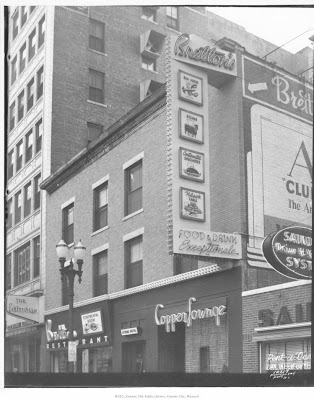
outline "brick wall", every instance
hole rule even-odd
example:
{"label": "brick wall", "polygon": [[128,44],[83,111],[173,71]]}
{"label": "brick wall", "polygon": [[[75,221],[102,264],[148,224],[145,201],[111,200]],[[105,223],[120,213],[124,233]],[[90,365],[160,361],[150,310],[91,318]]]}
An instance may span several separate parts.
{"label": "brick wall", "polygon": [[281,307],[286,306],[293,322],[295,322],[295,304],[304,304],[311,301],[311,284],[308,284],[299,286],[257,294],[242,297],[243,319],[243,373],[259,373],[259,364],[258,343],[252,341],[252,337],[254,334],[254,328],[257,328],[259,323],[258,315],[258,311],[264,309],[271,309],[273,312],[274,318],[277,318]]}
{"label": "brick wall", "polygon": [[[166,200],[166,190],[165,111],[160,111],[150,120],[136,128],[134,132],[108,153],[95,161],[47,198],[47,258],[48,262],[47,271],[47,280],[49,284],[46,301],[46,309],[51,309],[61,305],[61,292],[60,275],[58,271],[58,262],[55,251],[55,246],[61,238],[62,220],[61,205],[75,195],[74,216],[74,232],[75,244],[81,238],[87,249],[86,261],[83,266],[83,276],[81,285],[75,284],[75,301],[92,298],[92,263],[91,250],[109,242],[108,261],[108,288],[110,293],[124,289],[124,247],[123,236],[138,229],[144,227],[143,241],[143,284],[173,275],[172,260],[167,251]],[[142,152],[144,152],[143,165],[143,212],[124,221],[124,177],[123,164]],[[92,236],[92,229],[93,197],[92,184],[109,173],[108,229]]]}

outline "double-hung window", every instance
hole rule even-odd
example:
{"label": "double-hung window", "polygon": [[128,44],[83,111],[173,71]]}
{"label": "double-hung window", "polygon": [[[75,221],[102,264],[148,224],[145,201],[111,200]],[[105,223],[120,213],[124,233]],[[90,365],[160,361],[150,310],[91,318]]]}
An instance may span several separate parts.
{"label": "double-hung window", "polygon": [[103,294],[107,294],[108,292],[108,252],[107,250],[93,256],[94,281],[94,296],[99,296]]}
{"label": "double-hung window", "polygon": [[15,285],[17,285],[21,284],[30,280],[30,243],[27,243],[27,244],[19,249],[15,252]]}
{"label": "double-hung window", "polygon": [[6,264],[5,268],[6,272],[6,290],[12,289],[11,288],[11,280],[12,262],[12,255],[11,253],[7,255],[6,256]]}
{"label": "double-hung window", "polygon": [[9,180],[13,175],[13,170],[14,166],[13,159],[14,150],[13,149],[8,153],[7,166],[7,179]]}
{"label": "double-hung window", "polygon": [[28,39],[29,43],[28,52],[28,61],[29,61],[33,58],[35,54],[36,40],[35,41],[36,34],[36,30],[35,28],[29,36]]}
{"label": "double-hung window", "polygon": [[17,57],[16,55],[11,63],[11,86],[14,83],[17,77]]}
{"label": "double-hung window", "polygon": [[104,73],[89,69],[89,100],[100,103],[104,103]]}
{"label": "double-hung window", "polygon": [[22,46],[19,51],[20,55],[19,64],[19,70],[20,74],[25,68],[26,64],[26,41]]}
{"label": "double-hung window", "polygon": [[44,17],[40,20],[39,24],[38,41],[38,47],[39,49],[44,42],[45,38],[45,16],[42,16]]}
{"label": "double-hung window", "polygon": [[24,114],[24,98],[25,98],[24,94],[24,90],[22,90],[18,97],[18,121],[19,121],[23,118]]}
{"label": "double-hung window", "polygon": [[28,216],[31,212],[31,182],[28,183],[28,184],[24,186],[24,218]]}
{"label": "double-hung window", "polygon": [[33,107],[34,103],[35,84],[34,76],[29,82],[27,85],[27,111],[28,111]]}
{"label": "double-hung window", "polygon": [[66,244],[71,245],[74,241],[74,203],[73,203],[68,206],[62,210],[63,216],[63,228],[62,237]]}
{"label": "double-hung window", "polygon": [[142,208],[142,160],[128,168],[125,172],[126,176],[126,186],[125,211],[125,215],[129,215]]}
{"label": "double-hung window", "polygon": [[101,135],[103,130],[103,127],[104,126],[91,123],[87,123],[87,129],[88,137],[87,139],[88,143],[89,143],[96,139],[97,137]]}
{"label": "double-hung window", "polygon": [[34,178],[34,210],[37,210],[40,206],[40,190],[39,186],[41,182],[41,173]]}
{"label": "double-hung window", "polygon": [[13,24],[12,39],[14,40],[18,34],[19,28],[18,23],[19,13],[18,8],[13,16]]}
{"label": "double-hung window", "polygon": [[108,225],[108,181],[95,189],[94,190],[94,231],[96,231]]}
{"label": "double-hung window", "polygon": [[42,119],[40,119],[36,124],[35,130],[36,132],[36,153],[37,153],[41,150],[42,146],[42,138],[43,126]]}
{"label": "double-hung window", "polygon": [[166,7],[166,12],[167,22],[166,20],[167,27],[171,28],[175,30],[179,30],[178,17],[178,7]]}
{"label": "double-hung window", "polygon": [[151,22],[155,22],[156,20],[156,8],[151,7],[147,6],[143,6],[142,9],[142,18],[147,20]]}
{"label": "double-hung window", "polygon": [[33,240],[34,262],[33,276],[34,278],[38,276],[39,276],[40,272],[40,235]]}
{"label": "double-hung window", "polygon": [[11,105],[10,107],[9,116],[10,121],[9,130],[11,131],[15,126],[15,113],[16,115],[15,100]]}
{"label": "double-hung window", "polygon": [[7,225],[6,223],[7,229],[10,229],[13,225],[13,202],[12,198],[8,200],[7,205]]}
{"label": "double-hung window", "polygon": [[143,284],[143,262],[142,235],[126,242],[125,243],[125,272],[126,288],[134,287]]}
{"label": "double-hung window", "polygon": [[27,13],[26,6],[22,6],[21,9],[21,27],[23,27],[27,20]]}
{"label": "double-hung window", "polygon": [[43,78],[44,74],[43,72],[44,68],[43,66],[38,70],[37,75],[37,101],[43,94]]}
{"label": "double-hung window", "polygon": [[25,138],[26,145],[25,154],[25,164],[29,161],[31,160],[33,152],[33,133],[31,129],[26,135]]}
{"label": "double-hung window", "polygon": [[104,52],[104,31],[105,26],[102,22],[91,19],[90,18],[89,29],[89,48],[92,49],[96,50],[100,52]]}
{"label": "double-hung window", "polygon": [[142,68],[147,70],[150,71],[156,71],[156,60],[148,57],[142,56]]}
{"label": "double-hung window", "polygon": [[16,172],[20,170],[22,166],[23,156],[23,140],[22,140],[17,144],[16,149]]}
{"label": "double-hung window", "polygon": [[21,216],[22,198],[22,194],[21,189],[19,192],[15,194],[15,224],[19,223],[21,220]]}

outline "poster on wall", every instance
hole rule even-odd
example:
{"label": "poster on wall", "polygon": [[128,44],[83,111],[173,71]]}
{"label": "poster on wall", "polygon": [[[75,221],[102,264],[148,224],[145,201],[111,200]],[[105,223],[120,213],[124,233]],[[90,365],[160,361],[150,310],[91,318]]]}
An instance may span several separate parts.
{"label": "poster on wall", "polygon": [[179,135],[181,138],[199,143],[204,143],[204,121],[203,116],[183,109],[179,109]]}
{"label": "poster on wall", "polygon": [[178,72],[178,79],[179,99],[190,102],[200,106],[203,105],[203,78],[195,76],[191,74],[184,72],[180,70]]}
{"label": "poster on wall", "polygon": [[192,189],[185,188],[181,187],[180,190],[180,200],[181,218],[183,218],[203,222],[205,222],[205,193]]}
{"label": "poster on wall", "polygon": [[199,152],[192,150],[180,147],[179,152],[180,173],[180,177],[187,179],[194,180],[201,182],[205,182],[204,175],[204,153]]}
{"label": "poster on wall", "polygon": [[83,333],[85,335],[96,333],[103,332],[103,328],[101,316],[101,312],[102,311],[98,310],[87,314],[81,314],[81,319],[82,323]]}

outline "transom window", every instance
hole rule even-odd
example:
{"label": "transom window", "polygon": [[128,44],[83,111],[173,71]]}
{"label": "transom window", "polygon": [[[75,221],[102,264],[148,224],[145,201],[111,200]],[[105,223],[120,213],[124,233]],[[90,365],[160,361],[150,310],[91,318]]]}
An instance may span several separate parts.
{"label": "transom window", "polygon": [[95,71],[90,69],[89,72],[89,100],[94,101],[100,103],[104,103],[104,74],[101,72]]}
{"label": "transom window", "polygon": [[129,241],[125,242],[125,270],[126,284],[126,288],[131,288],[143,284],[143,258],[142,239],[142,235]]}
{"label": "transom window", "polygon": [[90,18],[89,31],[89,48],[92,49],[96,50],[100,52],[104,52],[104,30],[105,26],[102,22],[91,19]]}
{"label": "transom window", "polygon": [[98,187],[94,190],[94,231],[96,231],[108,225],[108,182],[107,182],[102,185]]}
{"label": "transom window", "polygon": [[94,269],[94,296],[99,296],[103,294],[107,294],[108,292],[108,252],[107,250],[100,253],[99,253],[93,257]]}
{"label": "transom window", "polygon": [[142,159],[141,161],[132,166],[126,170],[126,188],[125,215],[128,215],[142,208]]}

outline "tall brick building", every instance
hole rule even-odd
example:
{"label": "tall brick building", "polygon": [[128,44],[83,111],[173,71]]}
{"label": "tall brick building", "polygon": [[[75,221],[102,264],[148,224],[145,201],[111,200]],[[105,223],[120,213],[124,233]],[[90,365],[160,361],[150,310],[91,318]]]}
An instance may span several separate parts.
{"label": "tall brick building", "polygon": [[[54,245],[63,237],[69,245],[81,238],[88,250],[82,285],[75,287],[75,323],[80,343],[78,371],[121,371],[123,364],[127,371],[161,371],[217,372],[228,369],[232,372],[242,371],[241,291],[287,281],[276,273],[254,262],[258,245],[246,244],[246,235],[260,235],[249,229],[250,222],[248,211],[250,206],[247,176],[248,103],[239,99],[249,93],[241,80],[243,72],[241,63],[245,54],[275,73],[274,61],[291,74],[299,73],[311,53],[309,48],[294,56],[281,48],[262,61],[258,59],[276,47],[248,33],[241,27],[206,11],[204,7],[48,7],[11,7],[9,14],[9,85],[8,172],[7,295],[38,297],[38,320],[33,324],[7,319],[6,369],[24,371],[65,371],[66,352],[57,350],[60,343],[47,343],[43,321],[52,321],[51,333],[67,322],[66,297],[62,293]],[[179,139],[172,135],[179,129],[178,108],[171,109],[170,97],[177,95],[173,86],[173,57],[165,53],[167,36],[179,37],[180,32],[194,35],[237,57],[237,72],[227,75],[218,71],[212,76],[196,64],[185,66],[184,72],[192,75],[200,71],[204,82],[204,104],[185,104],[186,100],[171,102],[175,106],[182,105],[181,123],[187,117],[200,121],[204,111],[203,140],[189,127],[194,142],[181,135]],[[237,241],[239,257],[198,257],[176,251],[176,233],[183,216],[185,233],[196,226],[206,232],[222,232],[226,240]],[[154,309],[164,301],[168,313],[184,313],[188,300],[196,296],[195,309],[228,310],[213,318],[195,320],[188,330],[182,320],[176,323],[177,329],[161,323],[167,316],[159,310],[154,323]],[[204,205],[203,220],[185,218],[187,214],[175,214],[180,190],[183,204],[188,194],[183,189],[185,180]],[[173,153],[180,148],[187,167],[201,157],[204,171],[202,179],[189,181],[183,169],[179,173],[178,154]],[[80,320],[96,310],[96,318],[103,326],[101,338],[85,335]],[[45,182],[41,195],[38,188],[42,178]],[[166,74],[168,102],[163,85]],[[199,340],[195,346],[192,339],[196,334]],[[88,347],[86,338],[96,341]],[[167,348],[159,359],[154,356]],[[132,273],[124,268],[130,262]],[[186,149],[194,154],[183,155]],[[304,81],[294,77],[302,86]]]}

